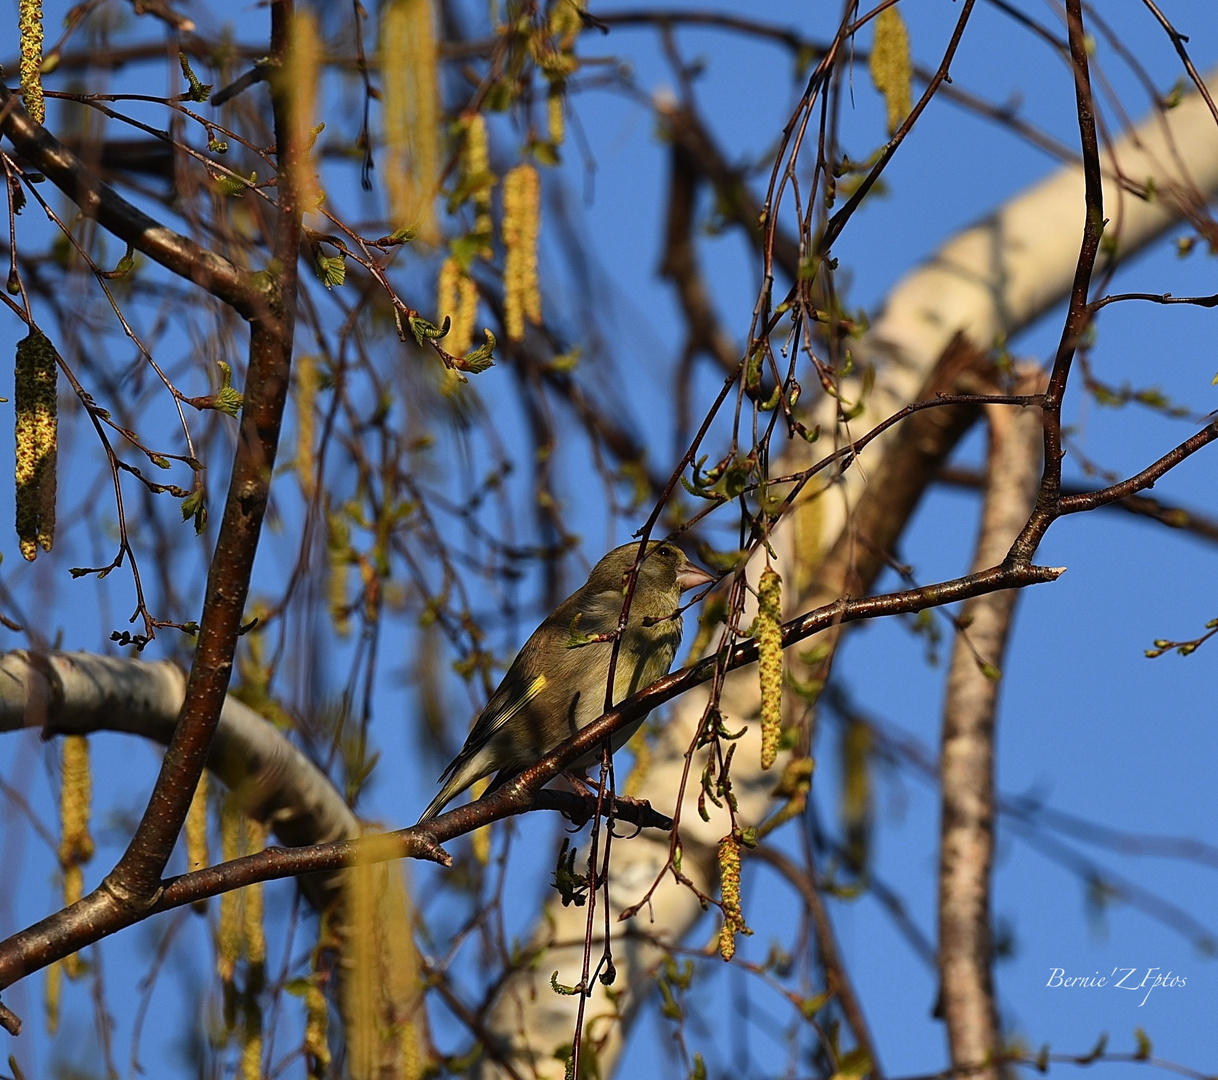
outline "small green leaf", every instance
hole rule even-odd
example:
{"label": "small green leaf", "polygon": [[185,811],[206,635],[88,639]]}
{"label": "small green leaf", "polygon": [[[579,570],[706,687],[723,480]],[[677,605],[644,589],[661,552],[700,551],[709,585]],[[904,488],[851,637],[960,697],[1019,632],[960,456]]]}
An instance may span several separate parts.
{"label": "small green leaf", "polygon": [[315,270],[319,279],[328,289],[343,285],[345,281],[345,260],[342,255],[326,256],[318,251],[315,261]]}
{"label": "small green leaf", "polygon": [[559,972],[556,969],[551,976],[551,987],[555,993],[565,996],[574,996],[581,993],[580,987],[576,986],[568,986],[558,982],[558,976]]}
{"label": "small green leaf", "polygon": [[1146,1060],[1151,1056],[1152,1050],[1152,1046],[1151,1041],[1143,1028],[1139,1027],[1134,1029],[1134,1036],[1137,1043],[1137,1050],[1134,1056],[1136,1060]]}
{"label": "small green leaf", "polygon": [[408,316],[408,323],[417,344],[422,347],[427,340],[435,340],[442,339],[449,331],[451,324],[451,318],[446,315],[442,324],[438,327],[419,316]]}
{"label": "small green leaf", "polygon": [[[467,354],[462,358],[456,359],[455,366],[460,370],[475,374],[479,374],[494,365],[493,351],[496,344],[496,338],[490,330],[484,328],[485,343]],[[446,316],[444,330],[448,328],[448,317]]]}
{"label": "small green leaf", "polygon": [[193,516],[195,529],[197,535],[202,533],[206,526],[207,517],[206,504],[206,491],[201,485],[195,489],[181,504],[182,520],[186,521]]}
{"label": "small green leaf", "polygon": [[530,149],[533,157],[543,166],[556,167],[561,163],[561,157],[557,148],[552,142],[544,141],[536,141],[531,144]]}
{"label": "small green leaf", "polygon": [[214,396],[212,407],[217,410],[232,416],[237,417],[243,405],[243,395],[231,386],[232,372],[231,366],[223,361],[216,362],[221,370],[221,387]]}
{"label": "small green leaf", "polygon": [[1076,1063],[1083,1065],[1092,1063],[1103,1055],[1106,1048],[1108,1037],[1106,1033],[1100,1035],[1099,1039],[1089,1054],[1075,1058]]}
{"label": "small green leaf", "polygon": [[205,84],[201,82],[192,70],[189,59],[185,53],[179,52],[179,59],[183,75],[187,80],[190,88],[184,99],[203,104],[208,100],[212,92],[213,84]]}
{"label": "small green leaf", "polygon": [[243,197],[247,189],[257,181],[257,171],[252,171],[248,181],[241,178],[239,174],[232,175],[217,173],[211,173],[212,177],[220,191],[225,196],[238,198]]}

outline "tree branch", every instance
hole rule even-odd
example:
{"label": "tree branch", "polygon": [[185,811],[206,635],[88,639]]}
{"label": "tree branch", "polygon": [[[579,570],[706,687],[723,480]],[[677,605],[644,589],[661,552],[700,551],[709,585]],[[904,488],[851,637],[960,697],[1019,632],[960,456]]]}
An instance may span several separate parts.
{"label": "tree branch", "polygon": [[71,199],[85,216],[94,219],[114,235],[179,276],[193,282],[249,319],[271,315],[249,272],[160,223],[130,203],[99,178],[79,158],[27,114],[18,97],[0,81],[0,131],[8,137],[17,151]]}
{"label": "tree branch", "polygon": [[[947,1025],[952,1064],[958,1067],[986,1062],[1003,1049],[991,973],[992,956],[990,880],[994,848],[994,733],[1000,674],[1018,593],[1002,592],[976,598],[963,605],[948,680],[940,761],[942,814],[939,873],[939,965],[942,1005]],[[983,568],[1002,556],[1026,522],[1033,508],[1040,468],[1041,416],[1034,410],[1017,411],[989,407],[990,436],[986,498],[973,566]],[[983,1080],[997,1080],[997,1069],[984,1065],[978,1074]],[[1029,391],[1044,389],[1039,371],[1031,375]]]}

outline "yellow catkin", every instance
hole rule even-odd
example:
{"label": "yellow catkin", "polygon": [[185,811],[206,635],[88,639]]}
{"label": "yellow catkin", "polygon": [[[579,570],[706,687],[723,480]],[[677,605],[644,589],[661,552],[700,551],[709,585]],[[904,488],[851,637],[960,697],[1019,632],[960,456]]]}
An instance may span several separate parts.
{"label": "yellow catkin", "polygon": [[780,825],[793,818],[802,815],[806,808],[816,762],[810,757],[793,757],[788,760],[779,781],[772,793],[773,797],[785,799],[783,806],[773,815],[757,828],[757,837],[761,838],[767,835]]}
{"label": "yellow catkin", "polygon": [[62,967],[61,962],[55,961],[47,967],[45,978],[45,1003],[47,1031],[49,1035],[56,1035],[59,1026],[62,983]]}
{"label": "yellow catkin", "polygon": [[870,763],[872,738],[870,727],[864,722],[856,720],[849,723],[842,735],[840,747],[842,784],[839,799],[842,828],[850,857],[859,867],[866,862],[868,844],[868,824],[871,816],[872,794]]}
{"label": "yellow catkin", "polygon": [[782,578],[768,565],[761,575],[758,587],[759,609],[751,629],[752,636],[757,640],[759,653],[758,665],[761,696],[761,762],[763,769],[769,769],[776,759],[781,735],[782,672],[781,600]]}
{"label": "yellow catkin", "polygon": [[635,798],[640,796],[652,764],[654,755],[649,740],[645,724],[636,730],[626,745],[626,749],[633,755],[634,763],[622,789],[622,794],[629,798]]}
{"label": "yellow catkin", "polygon": [[[485,866],[489,864],[491,848],[491,827],[487,825],[476,828],[470,836],[472,853],[479,864]],[[471,788],[471,799],[475,800],[481,797],[489,786],[490,777],[486,777],[474,783]]]}
{"label": "yellow catkin", "polygon": [[[264,923],[264,901],[263,884],[257,883],[242,888],[245,953],[251,966],[264,967],[266,958],[266,945]],[[253,854],[264,849],[267,832],[266,827],[260,822],[247,819],[244,854]]]}
{"label": "yellow catkin", "polygon": [[475,113],[464,120],[465,135],[461,159],[461,170],[460,186],[470,191],[475,213],[473,235],[479,238],[481,245],[476,252],[480,258],[489,259],[494,255],[491,243],[493,232],[491,212],[491,194],[497,180],[489,165],[489,146],[485,119],[481,114]]}
{"label": "yellow catkin", "polygon": [[439,163],[438,132],[439,118],[436,45],[433,25],[432,0],[391,0],[383,6],[380,33],[380,50],[386,154],[385,173],[391,215],[397,226],[412,228],[420,240],[434,244],[438,237],[433,204],[438,189]]}
{"label": "yellow catkin", "polygon": [[412,934],[412,912],[409,895],[398,863],[380,863],[379,868],[377,922],[379,932],[378,951],[380,966],[380,985],[384,1002],[388,1010],[384,1023],[391,1029],[391,1036],[382,1052],[382,1060],[390,1056],[397,1062],[396,1076],[404,1080],[420,1080],[427,1072],[427,1042],[422,1018],[421,977],[419,961]]}
{"label": "yellow catkin", "polygon": [[550,142],[556,147],[560,146],[565,136],[564,99],[563,86],[558,83],[552,83],[549,88],[547,99],[548,133]]}
{"label": "yellow catkin", "polygon": [[[84,886],[82,866],[94,854],[94,844],[89,831],[91,800],[91,778],[88,741],[84,736],[68,736],[63,739],[60,811],[61,823],[61,839],[59,855],[63,875],[64,905],[69,906],[82,899]],[[64,959],[63,970],[71,978],[77,978],[85,971],[79,955],[74,953]]]}
{"label": "yellow catkin", "polygon": [[327,1000],[319,982],[319,978],[315,973],[310,979],[305,996],[306,1021],[305,1032],[305,1050],[308,1062],[309,1076],[318,1080],[328,1074],[331,1061],[331,1057],[328,1043],[328,1025],[329,1013]]}
{"label": "yellow catkin", "polygon": [[315,17],[308,9],[297,7],[291,20],[287,60],[281,75],[280,85],[288,103],[289,121],[288,136],[291,142],[289,160],[295,162],[298,170],[296,182],[302,205],[307,209],[313,209],[319,204],[321,194],[314,160],[311,153],[313,143],[317,93],[320,80],[322,49]]}
{"label": "yellow catkin", "polygon": [[349,525],[339,512],[327,511],[328,592],[328,605],[335,632],[344,637],[350,633],[351,627],[348,596],[351,551]]}
{"label": "yellow catkin", "polygon": [[741,932],[748,933],[743,920],[740,894],[741,860],[738,842],[729,834],[718,843],[718,860],[720,873],[723,920],[719,941],[720,955],[724,961],[731,961],[735,952],[735,935]]}
{"label": "yellow catkin", "polygon": [[52,344],[40,331],[33,330],[17,344],[15,371],[15,437],[16,524],[22,556],[29,561],[34,561],[38,544],[47,552],[52,549],[55,519],[57,441],[57,376],[56,353]]}
{"label": "yellow catkin", "polygon": [[377,1059],[377,1013],[379,978],[377,959],[376,917],[378,868],[371,864],[360,864],[349,869],[345,876],[346,931],[343,951],[345,971],[342,985],[348,1054],[348,1068],[353,1077],[371,1077],[375,1071]]}
{"label": "yellow catkin", "polygon": [[890,135],[899,128],[911,111],[911,86],[912,72],[907,28],[897,6],[893,5],[879,14],[875,20],[874,43],[869,66],[873,82],[885,99],[888,131]]}
{"label": "yellow catkin", "polygon": [[564,52],[570,52],[583,28],[583,21],[580,14],[580,7],[572,0],[558,0],[551,10],[549,28],[556,47]]}
{"label": "yellow catkin", "polygon": [[540,221],[540,180],[537,170],[529,164],[521,164],[512,169],[504,179],[503,239],[506,252],[504,273],[505,295],[505,327],[510,340],[523,340],[526,318],[535,325],[541,323],[541,302],[538,272],[538,240]]}
{"label": "yellow catkin", "polygon": [[293,372],[296,377],[297,438],[294,467],[301,490],[306,500],[312,502],[316,489],[315,424],[315,405],[319,384],[318,357],[308,353],[302,353],[293,364]]}
{"label": "yellow catkin", "polygon": [[192,872],[209,866],[209,858],[207,836],[207,810],[208,774],[205,770],[200,778],[189,808],[185,824],[185,835],[188,870]]}
{"label": "yellow catkin", "polygon": [[471,348],[477,311],[477,291],[475,283],[462,269],[457,259],[450,257],[442,263],[437,282],[437,313],[441,320],[447,315],[451,320],[449,334],[440,342],[448,352],[456,356],[464,356]]}
{"label": "yellow catkin", "polygon": [[60,855],[64,863],[79,864],[89,860],[94,852],[94,844],[89,831],[89,822],[91,806],[91,776],[88,738],[76,735],[63,738],[61,807],[62,837]]}
{"label": "yellow catkin", "polygon": [[45,108],[41,78],[43,39],[43,16],[41,0],[20,0],[19,7],[20,58],[19,75],[26,110],[37,123],[42,124],[45,118]]}
{"label": "yellow catkin", "polygon": [[[370,1080],[389,1073],[403,1080],[419,1080],[427,1073],[428,1055],[422,996],[423,978],[413,939],[412,907],[399,864],[383,862],[363,862],[345,872],[341,919],[337,926],[342,971],[340,1008],[346,1029],[348,1073],[353,1080]],[[364,837],[368,858],[378,858],[378,849],[387,853],[393,849],[383,835],[368,831]]]}
{"label": "yellow catkin", "polygon": [[[231,982],[241,953],[242,939],[241,899],[239,891],[231,890],[221,894],[216,946],[217,973],[225,983]],[[223,801],[220,816],[221,861],[228,862],[239,857],[242,838],[242,816],[233,799],[229,797]]]}
{"label": "yellow catkin", "polygon": [[242,1080],[262,1080],[262,1053],[263,1047],[261,1014],[256,1004],[251,1003],[246,1009],[242,1026],[241,1075]]}

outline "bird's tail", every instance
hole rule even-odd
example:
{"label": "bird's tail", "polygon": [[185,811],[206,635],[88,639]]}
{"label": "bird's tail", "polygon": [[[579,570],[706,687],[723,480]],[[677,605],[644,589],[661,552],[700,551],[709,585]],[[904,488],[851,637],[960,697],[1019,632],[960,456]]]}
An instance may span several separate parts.
{"label": "bird's tail", "polygon": [[462,790],[463,786],[454,775],[444,785],[436,796],[426,808],[416,824],[421,825],[436,817],[453,798]]}

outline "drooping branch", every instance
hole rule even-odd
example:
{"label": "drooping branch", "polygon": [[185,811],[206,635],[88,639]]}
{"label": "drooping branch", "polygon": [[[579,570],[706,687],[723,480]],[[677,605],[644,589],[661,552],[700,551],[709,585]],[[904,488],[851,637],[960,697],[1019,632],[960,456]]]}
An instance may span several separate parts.
{"label": "drooping branch", "polygon": [[126,243],[179,276],[198,285],[247,318],[267,317],[271,314],[249,273],[225,258],[156,221],[103,182],[84,162],[27,114],[18,96],[0,81],[0,129],[26,161],[41,172],[88,216]]}

